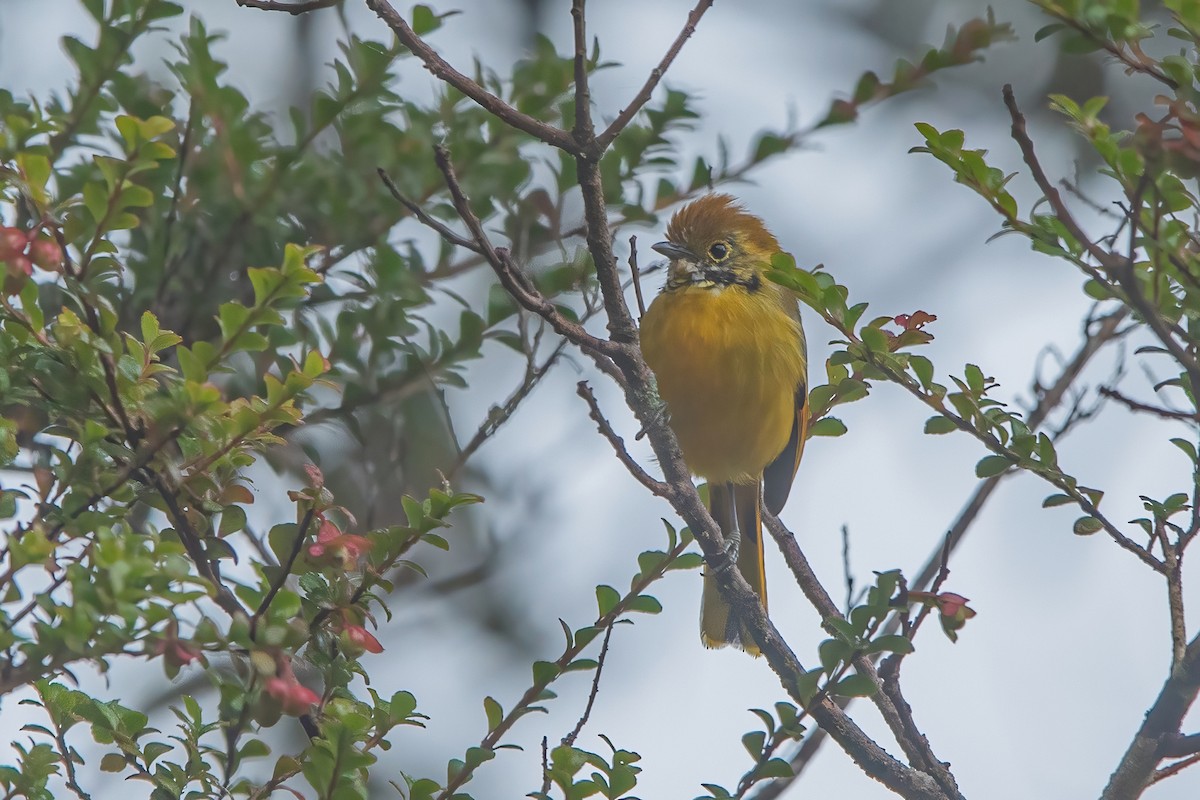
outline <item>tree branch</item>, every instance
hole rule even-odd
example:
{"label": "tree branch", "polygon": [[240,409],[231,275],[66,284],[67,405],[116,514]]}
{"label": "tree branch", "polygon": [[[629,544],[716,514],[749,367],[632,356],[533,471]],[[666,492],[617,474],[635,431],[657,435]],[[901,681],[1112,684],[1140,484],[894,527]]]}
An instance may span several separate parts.
{"label": "tree branch", "polygon": [[575,89],[575,117],[572,135],[582,150],[594,145],[595,133],[591,113],[591,100],[587,67],[586,0],[572,0],[571,11],[574,43],[573,70]]}
{"label": "tree branch", "polygon": [[[798,686],[803,667],[766,616],[759,599],[739,571],[733,568],[720,530],[698,496],[674,436],[667,425],[653,377],[638,348],[636,328],[626,303],[613,252],[603,185],[599,171],[598,154],[574,152],[585,208],[588,246],[594,262],[612,341],[600,340],[560,316],[513,265],[507,249],[493,247],[463,193],[444,147],[435,147],[435,160],[447,183],[457,212],[509,293],[523,306],[546,319],[556,331],[582,348],[623,387],[629,405],[644,428],[672,493],[671,503],[691,529],[704,554],[721,593],[747,623],[749,633],[790,695],[803,705]],[[898,762],[827,698],[810,710],[813,717],[869,775],[906,798],[926,800],[958,800],[958,791],[947,791],[928,774]],[[366,0],[407,44],[424,47],[386,2]],[[428,49],[414,51],[435,74],[458,88],[462,80]],[[525,123],[501,103],[496,116],[518,127]],[[503,731],[503,723],[494,729],[483,746],[489,746]],[[442,792],[448,797],[462,781],[453,781]],[[490,110],[491,100],[474,98]]]}
{"label": "tree branch", "polygon": [[[890,692],[882,691],[884,684],[877,672],[872,658],[859,654],[852,659],[856,670],[870,679],[881,689],[870,696],[912,765],[934,779],[949,796],[957,795],[958,788],[953,776],[942,761],[935,756],[925,736],[917,727],[906,702],[900,694],[898,686],[893,684]],[[775,540],[799,587],[823,619],[845,619],[842,613],[815,574],[792,533],[773,514],[763,513],[764,525]]]}
{"label": "tree branch", "polygon": [[438,233],[444,240],[453,245],[466,249],[479,255],[483,255],[482,248],[474,241],[461,236],[440,221],[433,217],[414,201],[403,195],[383,168],[377,168],[377,173],[391,195],[423,224]]}
{"label": "tree branch", "polygon": [[417,57],[434,77],[460,91],[502,122],[539,140],[572,154],[578,154],[578,147],[575,140],[569,133],[521,112],[485,89],[478,83],[454,68],[418,36],[388,0],[365,0],[366,5],[391,29],[399,41]]}
{"label": "tree branch", "polygon": [[1170,673],[1154,703],[1148,711],[1141,726],[1111,777],[1101,796],[1101,800],[1135,800],[1156,778],[1155,769],[1162,759],[1171,755],[1173,747],[1181,740],[1180,727],[1184,717],[1193,704],[1200,689],[1200,637],[1195,637],[1188,643],[1183,660]]}
{"label": "tree branch", "polygon": [[1200,389],[1200,363],[1179,344],[1165,324],[1157,310],[1143,295],[1136,279],[1132,260],[1103,249],[1089,238],[1067,208],[1060,194],[1043,170],[1037,157],[1031,140],[1027,132],[1025,119],[1016,103],[1011,84],[1003,86],[1003,97],[1012,121],[1011,135],[1020,148],[1034,180],[1050,204],[1055,216],[1087,252],[1114,278],[1125,294],[1125,300],[1144,320],[1164,346],[1186,371],[1193,387]]}
{"label": "tree branch", "polygon": [[599,407],[597,399],[586,381],[580,381],[577,385],[577,393],[589,405],[589,417],[596,422],[600,432],[609,442],[618,458],[635,479],[654,494],[669,499],[674,495],[671,486],[650,476],[633,458],[628,452],[621,437],[617,435]]}
{"label": "tree branch", "polygon": [[[1122,308],[1101,318],[1095,331],[1089,331],[1091,320],[1084,327],[1085,340],[1051,386],[1040,392],[1037,402],[1028,419],[1029,430],[1037,430],[1043,425],[1051,412],[1060,405],[1091,359],[1104,345],[1120,336],[1120,325],[1128,316],[1128,309]],[[911,590],[922,591],[931,585],[953,552],[962,542],[990,497],[1010,473],[1004,472],[980,482],[952,524],[948,532],[931,554],[915,579],[909,582]],[[763,787],[755,796],[755,800],[774,800],[808,767],[826,739],[826,732],[818,728],[808,735],[789,761],[793,772],[793,778],[777,780]],[[887,621],[881,630],[881,635],[889,635],[900,631],[900,618],[894,617]],[[853,698],[844,698],[843,708],[851,704]]]}
{"label": "tree branch", "polygon": [[344,0],[308,0],[293,2],[286,2],[282,0],[235,0],[238,6],[268,11],[275,11],[287,13],[295,16],[316,10],[334,7]]}
{"label": "tree branch", "polygon": [[1147,413],[1166,419],[1188,421],[1194,423],[1200,421],[1200,414],[1175,410],[1145,403],[1135,400],[1125,395],[1114,387],[1105,386],[1098,389],[1101,395],[1116,401],[1131,411]]}
{"label": "tree branch", "polygon": [[624,379],[613,361],[614,357],[628,358],[628,349],[611,342],[600,339],[587,332],[582,326],[565,318],[552,303],[539,292],[522,272],[513,264],[508,249],[493,247],[478,217],[471,208],[456,174],[447,149],[439,144],[434,146],[435,161],[450,191],[454,207],[486,259],[496,273],[501,284],[520,305],[545,319],[555,331],[574,343],[591,356],[599,368],[619,382]]}
{"label": "tree branch", "polygon": [[652,71],[639,92],[606,129],[596,137],[596,142],[601,150],[606,149],[612,142],[628,125],[646,103],[687,40],[693,35],[701,18],[713,4],[713,0],[700,0],[688,15],[685,25],[659,63]]}

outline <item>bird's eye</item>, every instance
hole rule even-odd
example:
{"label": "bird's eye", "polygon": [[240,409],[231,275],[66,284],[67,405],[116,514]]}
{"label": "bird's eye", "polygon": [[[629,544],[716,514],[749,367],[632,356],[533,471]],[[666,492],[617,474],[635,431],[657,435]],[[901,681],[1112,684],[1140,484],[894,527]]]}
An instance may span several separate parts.
{"label": "bird's eye", "polygon": [[708,250],[708,253],[714,261],[722,261],[729,255],[729,249],[728,245],[722,242],[718,242],[711,245]]}

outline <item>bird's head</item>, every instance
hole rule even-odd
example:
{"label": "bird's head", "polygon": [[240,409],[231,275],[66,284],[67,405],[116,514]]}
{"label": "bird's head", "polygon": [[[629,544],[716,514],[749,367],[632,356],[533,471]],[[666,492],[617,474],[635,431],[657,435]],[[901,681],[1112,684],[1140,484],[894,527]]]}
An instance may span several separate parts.
{"label": "bird's head", "polygon": [[767,229],[761,219],[745,211],[732,196],[725,194],[709,194],[690,203],[675,213],[668,226],[666,241],[655,244],[652,249],[671,260],[668,289],[692,284],[715,289],[736,284],[754,292],[761,286],[761,272],[769,268],[772,256],[780,250],[778,241]]}

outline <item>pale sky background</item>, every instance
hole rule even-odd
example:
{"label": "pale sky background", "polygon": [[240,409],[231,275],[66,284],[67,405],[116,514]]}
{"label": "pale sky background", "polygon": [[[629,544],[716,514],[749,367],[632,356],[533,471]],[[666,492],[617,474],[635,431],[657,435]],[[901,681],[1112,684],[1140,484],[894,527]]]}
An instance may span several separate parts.
{"label": "pale sky background", "polygon": [[[1032,43],[1043,18],[1022,2],[1000,0],[995,13],[1014,24],[1021,41],[994,47],[984,64],[940,75],[936,88],[868,110],[857,125],[821,132],[807,150],[774,163],[736,191],[804,265],[822,262],[874,316],[926,310],[939,316],[926,351],[943,377],[971,360],[1000,382],[999,399],[1025,402],[1040,352],[1048,342],[1068,356],[1075,349],[1086,304],[1071,266],[1035,254],[1016,236],[985,243],[999,226],[991,210],[930,156],[905,154],[921,141],[913,121],[966,130],[968,146],[987,148],[1005,171],[1023,169],[1000,96],[1001,84],[1013,82],[1051,177],[1071,177],[1075,152],[1069,134],[1041,100],[1058,57],[1055,45]],[[1039,508],[1049,486],[1025,475],[1002,486],[955,557],[947,589],[968,596],[979,613],[953,645],[928,625],[903,668],[903,685],[918,722],[969,798],[1066,798],[1097,797],[1161,685],[1169,659],[1165,590],[1153,574],[1103,536],[1073,537],[1071,510]],[[366,662],[382,695],[403,688],[415,693],[429,729],[400,731],[374,777],[392,778],[396,769],[444,780],[444,764],[485,735],[484,694],[509,708],[529,683],[529,662],[558,656],[560,616],[576,628],[593,619],[595,583],[627,586],[640,550],[662,547],[661,517],[672,513],[625,474],[573,393],[578,374],[568,366],[546,381],[512,422],[478,454],[499,563],[485,583],[446,597],[416,590],[398,597],[380,635],[388,650]],[[815,119],[868,68],[887,73],[897,57],[920,58],[912,41],[941,43],[947,23],[960,23],[986,8],[982,2],[815,0],[811,2],[716,3],[670,72],[666,84],[700,91],[706,125],[685,140],[685,153],[711,153],[721,132],[740,155],[760,128],[783,128],[792,108],[803,122]],[[654,588],[666,611],[616,629],[595,712],[577,745],[607,753],[598,733],[641,755],[640,798],[691,798],[702,781],[733,787],[750,762],[739,737],[760,724],[747,708],[768,708],[786,696],[764,661],[701,647],[697,633],[700,575],[675,572]],[[850,527],[852,569],[860,585],[891,567],[915,575],[976,485],[972,466],[985,452],[966,435],[923,436],[924,406],[895,387],[879,386],[870,398],[839,411],[850,433],[810,443],[784,517],[835,598],[843,597],[840,526]],[[1087,485],[1106,489],[1105,509],[1114,521],[1141,516],[1140,493],[1158,498],[1189,489],[1186,461],[1166,439],[1188,432],[1108,408],[1059,447],[1061,463]],[[624,64],[597,77],[592,97],[609,118],[633,95],[682,24],[690,3],[611,0],[592,3],[591,20],[605,57]],[[57,38],[89,31],[81,10],[69,0],[0,0],[0,86],[41,95],[73,79]],[[238,84],[265,107],[282,108],[296,58],[292,17],[237,8],[233,0],[184,2],[230,38],[220,47]],[[503,751],[466,787],[479,799],[520,797],[540,786],[539,748],[543,734],[557,742],[581,714],[591,678],[578,674],[558,682],[549,715],[526,716],[508,739],[526,752]],[[525,46],[520,19],[508,3],[460,0],[457,15],[431,41],[466,72],[474,54],[503,74]],[[768,542],[771,617],[806,664],[816,663],[819,623]],[[872,799],[892,796],[830,743],[788,796]],[[451,391],[452,410],[468,432],[516,379],[511,362],[475,368],[470,392]],[[158,666],[130,662],[86,683],[95,693],[135,705],[170,692]],[[1114,107],[1113,124],[1127,127],[1153,89],[1109,67],[1105,75],[1136,93]],[[1200,767],[1148,790],[1152,800],[1180,800],[1200,795]],[[489,609],[523,618],[521,639],[501,640],[470,620]],[[628,442],[636,429],[614,386],[595,378],[598,398]],[[808,314],[812,382],[819,384],[832,331]],[[334,55],[335,20],[328,11],[314,22],[314,58],[325,63]],[[550,3],[546,32],[564,47],[570,36],[568,2]],[[37,716],[6,697],[0,743]],[[851,711],[891,752],[899,752],[867,701]],[[347,4],[358,31],[379,40],[388,33],[360,4]],[[428,94],[434,79],[411,68],[400,90]],[[1108,378],[1113,361],[1102,357],[1088,375],[1092,386]],[[1023,174],[1013,190],[1025,210],[1035,191]],[[476,275],[455,288],[480,298],[486,276]],[[113,784],[108,798],[139,793],[142,784]],[[1139,397],[1150,393],[1136,367],[1127,384]],[[1044,381],[1058,376],[1053,359],[1042,359]],[[167,55],[164,39],[141,56]],[[1106,201],[1110,187],[1084,184]]]}

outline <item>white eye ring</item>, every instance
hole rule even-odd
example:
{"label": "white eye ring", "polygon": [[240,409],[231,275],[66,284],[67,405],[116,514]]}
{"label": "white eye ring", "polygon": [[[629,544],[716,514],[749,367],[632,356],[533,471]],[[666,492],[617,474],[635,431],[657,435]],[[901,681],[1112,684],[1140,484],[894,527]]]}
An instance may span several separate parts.
{"label": "white eye ring", "polygon": [[708,249],[708,254],[716,261],[720,261],[726,258],[729,253],[729,248],[724,242],[718,242],[711,245]]}

